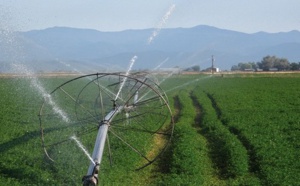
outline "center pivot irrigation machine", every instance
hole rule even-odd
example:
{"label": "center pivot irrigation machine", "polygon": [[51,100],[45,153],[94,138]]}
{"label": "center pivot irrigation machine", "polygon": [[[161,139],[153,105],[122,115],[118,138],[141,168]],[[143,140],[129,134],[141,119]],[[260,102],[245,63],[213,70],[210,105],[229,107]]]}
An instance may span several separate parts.
{"label": "center pivot irrigation machine", "polygon": [[[40,110],[39,114],[42,144],[47,158],[61,165],[71,161],[72,165],[77,164],[90,164],[86,176],[82,177],[83,185],[98,185],[98,177],[100,170],[105,170],[114,167],[122,169],[140,170],[154,162],[162,153],[166,148],[172,136],[174,125],[171,112],[166,95],[155,81],[150,80],[146,74],[134,74],[129,76],[115,73],[97,73],[82,76],[69,80],[65,82],[56,88],[45,98]],[[88,154],[89,149],[93,151],[92,156]],[[81,170],[84,165],[76,168]],[[83,154],[86,158],[82,158]]]}

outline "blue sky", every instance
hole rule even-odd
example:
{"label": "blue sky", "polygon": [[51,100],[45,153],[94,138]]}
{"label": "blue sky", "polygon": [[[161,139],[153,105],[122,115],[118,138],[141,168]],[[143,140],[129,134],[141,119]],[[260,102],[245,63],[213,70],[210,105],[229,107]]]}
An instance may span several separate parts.
{"label": "blue sky", "polygon": [[1,18],[0,29],[7,28],[23,31],[37,29],[42,29],[55,26],[63,26],[79,28],[87,28],[96,29],[102,31],[117,31],[129,29],[134,29],[155,28],[159,23],[170,7],[175,3],[175,8],[171,15],[163,26],[164,28],[183,27],[192,27],[198,25],[208,25],[220,28],[250,33],[264,31],[273,33],[278,32],[284,32],[294,30],[300,30],[300,0],[215,0],[148,0],[150,1],[140,0],[43,0],[0,0],[0,14]]}

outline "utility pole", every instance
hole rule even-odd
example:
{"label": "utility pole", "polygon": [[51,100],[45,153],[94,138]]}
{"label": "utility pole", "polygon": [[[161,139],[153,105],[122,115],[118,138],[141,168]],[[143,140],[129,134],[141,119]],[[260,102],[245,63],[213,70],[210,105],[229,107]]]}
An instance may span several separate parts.
{"label": "utility pole", "polygon": [[214,60],[214,55],[212,55],[212,60],[211,73],[214,74],[214,64],[215,58]]}

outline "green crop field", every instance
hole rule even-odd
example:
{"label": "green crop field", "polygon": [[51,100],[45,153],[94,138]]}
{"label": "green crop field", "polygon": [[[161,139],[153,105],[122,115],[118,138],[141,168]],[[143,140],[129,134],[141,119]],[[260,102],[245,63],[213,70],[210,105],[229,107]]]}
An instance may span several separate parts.
{"label": "green crop field", "polygon": [[[115,152],[118,157],[110,168],[109,163],[105,162],[100,172],[100,185],[244,185],[300,185],[300,114],[300,74],[243,74],[201,75],[174,75],[164,81],[161,86],[168,96],[170,106],[174,117],[175,127],[172,140],[169,147],[159,159],[149,166],[139,171],[128,171],[128,167],[140,163],[138,157],[133,158],[125,148],[120,146]],[[81,185],[81,179],[86,174],[89,164],[89,160],[74,142],[70,142],[61,150],[72,152],[68,154],[63,152],[64,158],[56,162],[50,161],[44,154],[40,137],[39,110],[43,102],[43,97],[32,84],[32,78],[11,78],[0,78],[0,102],[1,106],[0,129],[0,185]],[[49,92],[70,78],[66,77],[39,78],[45,90]],[[145,151],[151,153],[155,147],[159,148],[166,140],[153,136],[153,144],[146,143]],[[146,136],[140,135],[132,140],[142,141]],[[86,144],[88,149],[93,148],[94,140]],[[94,138],[96,132],[91,136],[85,139]]]}

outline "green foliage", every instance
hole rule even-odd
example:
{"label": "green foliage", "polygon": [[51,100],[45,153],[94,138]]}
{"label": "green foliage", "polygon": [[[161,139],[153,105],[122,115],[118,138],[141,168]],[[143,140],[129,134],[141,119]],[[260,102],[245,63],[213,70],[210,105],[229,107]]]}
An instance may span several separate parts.
{"label": "green foliage", "polygon": [[[169,101],[173,111],[176,115],[176,124],[173,138],[168,152],[154,165],[138,172],[129,172],[115,165],[111,169],[103,168],[101,174],[101,183],[107,185],[266,185],[300,185],[299,160],[300,154],[299,150],[300,122],[299,114],[300,102],[300,79],[298,74],[288,74],[252,75],[224,75],[224,78],[204,75],[180,76],[173,76],[165,80],[161,85],[169,96]],[[86,174],[88,161],[84,155],[73,156],[58,163],[51,162],[45,158],[41,145],[39,134],[39,123],[37,115],[40,107],[42,98],[31,86],[29,80],[13,78],[2,78],[0,84],[0,103],[2,107],[0,121],[0,185],[81,185],[81,177]],[[119,145],[119,160],[121,165],[130,166],[139,158],[128,159],[129,154]],[[67,79],[60,78],[39,79],[48,91]],[[151,149],[153,144],[149,144],[144,150]],[[92,148],[93,142],[88,146]]]}
{"label": "green foliage", "polygon": [[249,171],[257,177],[263,185],[297,185],[299,182],[299,174],[296,170],[299,165],[296,157],[300,157],[297,148],[299,144],[294,136],[299,136],[299,122],[298,109],[300,105],[298,85],[300,81],[298,78],[248,78],[244,78],[232,78],[234,79],[218,78],[210,79],[207,84],[200,88],[211,94],[220,112],[219,118],[232,134],[236,135],[248,152],[249,158]]}
{"label": "green foliage", "polygon": [[206,141],[200,138],[197,132],[196,128],[192,128],[196,114],[194,107],[188,93],[182,90],[179,97],[174,97],[176,103],[177,101],[180,110],[179,114],[180,116],[175,128],[171,147],[170,167],[169,173],[160,184],[165,185],[173,184],[178,185],[202,185],[206,182],[205,178],[210,174],[211,167],[207,159],[207,154]]}
{"label": "green foliage", "polygon": [[300,70],[300,63],[292,62],[290,65],[290,70],[295,71],[296,70]]}
{"label": "green foliage", "polygon": [[237,65],[233,65],[231,69],[233,71],[239,71],[239,70],[243,71],[247,69],[254,69],[252,70],[259,68],[265,70],[263,71],[268,71],[272,68],[276,68],[278,71],[289,70],[299,70],[299,64],[294,62],[292,63],[289,62],[288,59],[283,58],[279,58],[275,56],[268,56],[270,55],[263,57],[264,58],[260,62],[254,63],[256,62],[242,62]]}
{"label": "green foliage", "polygon": [[242,176],[248,172],[248,157],[247,152],[245,148],[235,135],[231,133],[228,129],[221,121],[218,117],[220,111],[216,104],[212,97],[207,95],[203,92],[196,89],[197,94],[196,95],[201,102],[203,115],[202,120],[202,124],[204,132],[203,134],[207,137],[210,143],[212,154],[213,159],[214,159],[219,170],[219,175],[226,178],[231,177]]}

